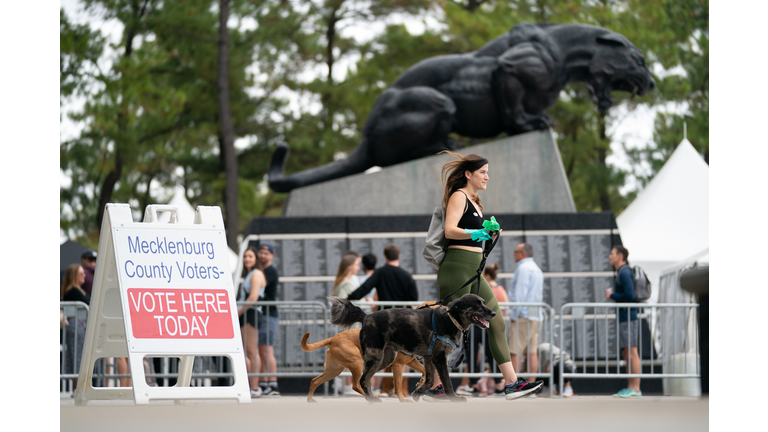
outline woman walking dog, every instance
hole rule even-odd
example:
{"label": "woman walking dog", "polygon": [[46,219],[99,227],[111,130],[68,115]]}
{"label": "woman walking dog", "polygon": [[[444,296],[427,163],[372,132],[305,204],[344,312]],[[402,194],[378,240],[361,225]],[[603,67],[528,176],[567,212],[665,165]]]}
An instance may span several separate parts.
{"label": "woman walking dog", "polygon": [[[474,154],[465,156],[449,151],[444,151],[457,159],[445,164],[442,169],[442,181],[444,185],[444,194],[442,206],[445,211],[445,237],[450,241],[438,273],[439,297],[443,298],[460,287],[476,274],[482,259],[482,241],[492,239],[491,235],[483,227],[483,208],[477,191],[485,190],[489,177],[489,165],[486,159]],[[471,292],[478,294],[485,302],[486,306],[496,312],[496,316],[490,322],[488,338],[492,355],[500,370],[506,383],[504,390],[507,401],[531,394],[541,388],[543,381],[530,382],[518,378],[512,365],[507,340],[505,322],[495,295],[485,278],[481,277],[476,283],[474,282],[453,294],[447,301],[451,301]],[[425,393],[425,398],[446,399],[442,394],[442,385]],[[477,291],[471,289],[478,285]]]}

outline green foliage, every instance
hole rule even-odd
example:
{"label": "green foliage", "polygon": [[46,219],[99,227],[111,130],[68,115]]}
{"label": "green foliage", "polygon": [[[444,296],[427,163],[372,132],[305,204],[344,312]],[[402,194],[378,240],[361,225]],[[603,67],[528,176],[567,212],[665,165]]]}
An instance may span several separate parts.
{"label": "green foliage", "polygon": [[[376,98],[411,65],[431,56],[471,52],[521,22],[584,23],[603,26],[628,36],[646,55],[651,71],[684,70],[683,74],[656,75],[657,90],[633,99],[622,93],[613,94],[615,105],[630,111],[639,107],[681,107],[682,115],[660,110],[655,122],[653,140],[643,149],[625,148],[634,166],[628,173],[610,165],[612,125],[618,119],[598,112],[583,84],[568,85],[549,113],[578,211],[623,210],[637,192],[619,193],[631,175],[647,183],[681,140],[684,121],[689,139],[708,160],[708,2],[701,0],[394,0],[367,1],[347,0],[231,0],[229,27],[229,91],[232,119],[237,141],[239,216],[239,232],[257,215],[279,215],[286,195],[270,192],[264,183],[274,145],[282,140],[292,145],[286,173],[302,171],[344,156],[359,145],[365,121]],[[146,204],[167,202],[166,189],[180,183],[192,205],[223,205],[225,174],[219,153],[221,137],[217,88],[218,1],[83,0],[83,4],[100,19],[114,19],[124,26],[120,44],[107,44],[105,38],[86,24],[74,25],[61,10],[60,39],[60,77],[62,105],[74,97],[85,97],[84,107],[69,116],[83,126],[81,134],[60,144],[61,171],[72,180],[61,188],[61,228],[71,236],[95,246],[103,201],[131,203],[139,219]],[[402,24],[384,20],[397,16],[418,17],[426,13],[440,22],[415,35]],[[390,22],[373,40],[360,42],[343,30],[352,25],[369,25],[378,21]],[[455,136],[471,145],[481,141]]]}

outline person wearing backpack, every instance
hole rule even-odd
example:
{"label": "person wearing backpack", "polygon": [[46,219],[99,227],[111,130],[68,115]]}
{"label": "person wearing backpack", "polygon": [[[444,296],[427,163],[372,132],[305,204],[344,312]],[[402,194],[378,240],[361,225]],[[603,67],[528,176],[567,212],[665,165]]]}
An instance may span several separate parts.
{"label": "person wearing backpack", "polygon": [[[619,308],[619,346],[621,350],[623,359],[627,362],[627,373],[641,374],[641,365],[638,352],[639,324],[636,308]],[[617,272],[613,290],[606,289],[606,299],[610,299],[620,303],[632,303],[636,301],[633,271],[629,266],[627,262],[629,251],[622,246],[617,245],[612,248],[608,258],[610,263]],[[640,378],[629,378],[627,388],[621,390],[613,397],[632,398],[641,397],[640,384]]]}

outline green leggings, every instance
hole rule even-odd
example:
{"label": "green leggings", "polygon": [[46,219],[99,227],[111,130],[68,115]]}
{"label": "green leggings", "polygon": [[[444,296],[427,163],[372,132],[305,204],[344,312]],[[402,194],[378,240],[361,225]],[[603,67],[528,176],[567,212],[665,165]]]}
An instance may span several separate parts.
{"label": "green leggings", "polygon": [[[458,249],[447,249],[444,259],[440,266],[438,277],[439,296],[441,299],[460,287],[468,280],[475,275],[482,259],[481,253]],[[495,319],[491,320],[488,334],[491,353],[497,364],[502,364],[510,361],[510,353],[507,342],[505,321],[499,307],[498,302],[488,282],[481,276],[479,287],[476,281],[454,294],[448,301],[454,300],[471,291],[484,299],[486,305],[496,313]]]}

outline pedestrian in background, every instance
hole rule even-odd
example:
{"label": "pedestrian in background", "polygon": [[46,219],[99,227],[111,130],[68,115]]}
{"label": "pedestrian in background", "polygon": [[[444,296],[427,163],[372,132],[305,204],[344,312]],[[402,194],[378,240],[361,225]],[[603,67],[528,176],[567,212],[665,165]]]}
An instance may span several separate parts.
{"label": "pedestrian in background", "polygon": [[[261,360],[260,373],[277,373],[277,363],[274,354],[275,337],[279,321],[277,306],[263,306],[258,316],[259,340],[259,355]],[[279,272],[272,263],[275,255],[274,245],[265,242],[260,244],[257,255],[258,259],[266,280],[266,284],[263,295],[259,297],[259,301],[276,301],[277,297],[279,277]],[[264,396],[280,396],[276,375],[261,378],[260,387]]]}
{"label": "pedestrian in background", "polygon": [[[377,289],[378,301],[418,301],[418,291],[411,274],[399,266],[400,250],[397,245],[390,243],[385,246],[384,253],[386,264],[373,272],[360,287],[347,297],[351,300],[360,300],[374,288]],[[394,382],[392,378],[382,378],[380,396],[393,396]],[[407,389],[408,379],[404,377],[402,381],[403,389]],[[385,372],[391,372],[391,366],[386,368]]]}
{"label": "pedestrian in background", "polygon": [[[264,291],[266,286],[266,279],[257,258],[257,249],[249,248],[243,253],[243,268],[242,273],[243,281],[240,288],[238,301],[256,302]],[[258,312],[254,306],[242,306],[238,310],[240,325],[243,330],[243,334],[246,357],[245,356],[247,373],[258,373],[261,365],[258,349],[257,318]],[[259,377],[249,377],[250,392],[252,398],[262,397],[262,390],[259,383]]]}
{"label": "pedestrian in background", "polygon": [[[638,352],[639,324],[636,308],[619,308],[619,344],[623,359],[627,362],[627,373],[641,374],[641,365]],[[614,290],[606,289],[606,298],[621,303],[631,303],[635,301],[635,291],[633,273],[628,264],[629,251],[622,246],[617,245],[612,248],[608,258],[610,263],[616,271]],[[640,390],[640,378],[629,378],[627,388],[620,390],[614,397],[634,398],[643,396]]]}
{"label": "pedestrian in background", "polygon": [[85,273],[85,279],[81,287],[86,294],[90,296],[92,292],[92,288],[95,270],[97,253],[91,250],[88,250],[81,255],[81,262],[83,269]]}
{"label": "pedestrian in background", "polygon": [[[510,355],[516,370],[519,370],[519,357],[527,353],[527,359],[528,373],[537,373],[539,364],[538,355],[538,337],[543,315],[540,307],[524,306],[516,306],[510,312],[509,345]],[[534,253],[533,247],[526,243],[519,243],[515,249],[514,258],[517,263],[517,267],[510,284],[509,297],[513,302],[524,303],[541,303],[543,299],[543,273],[533,259]],[[529,377],[528,382],[536,382],[536,377]]]}
{"label": "pedestrian in background", "polygon": [[341,259],[334,284],[331,295],[335,297],[346,298],[360,285],[355,285],[356,277],[354,282],[352,276],[356,275],[360,268],[361,258],[355,251],[348,251]]}
{"label": "pedestrian in background", "polygon": [[[361,258],[355,251],[348,251],[342,258],[339,265],[331,296],[345,298],[359,286],[355,283],[359,280],[351,277],[357,274],[360,268]],[[347,395],[360,396],[357,392],[353,390],[351,377],[344,377],[343,395]],[[341,380],[338,376],[334,381],[337,390],[341,388]],[[356,324],[355,327],[360,327],[360,324]]]}

